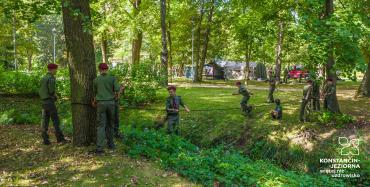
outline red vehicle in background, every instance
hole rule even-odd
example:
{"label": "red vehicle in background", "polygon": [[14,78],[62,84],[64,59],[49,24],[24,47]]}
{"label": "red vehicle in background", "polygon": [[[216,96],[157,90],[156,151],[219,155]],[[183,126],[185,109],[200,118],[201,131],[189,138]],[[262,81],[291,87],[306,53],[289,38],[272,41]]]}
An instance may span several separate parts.
{"label": "red vehicle in background", "polygon": [[308,76],[308,71],[303,68],[303,66],[298,65],[294,65],[296,66],[289,67],[288,76],[289,80],[291,78],[297,79],[295,78],[304,78],[304,79],[308,77],[309,75]]}

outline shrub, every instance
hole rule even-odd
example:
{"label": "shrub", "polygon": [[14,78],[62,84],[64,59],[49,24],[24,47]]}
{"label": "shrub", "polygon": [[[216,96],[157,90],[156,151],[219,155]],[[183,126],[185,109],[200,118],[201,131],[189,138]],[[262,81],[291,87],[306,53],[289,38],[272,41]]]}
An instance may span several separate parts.
{"label": "shrub", "polygon": [[141,62],[140,64],[132,65],[131,66],[127,65],[121,65],[111,70],[111,73],[116,76],[120,83],[125,83],[126,87],[124,95],[121,99],[121,102],[125,105],[135,105],[153,101],[157,99],[157,91],[160,87],[159,84],[161,79],[157,70],[151,62]]}
{"label": "shrub", "polygon": [[150,159],[159,160],[164,167],[171,169],[195,182],[201,183],[206,186],[213,186],[216,181],[224,186],[316,186],[345,186],[340,180],[331,179],[325,176],[313,176],[298,172],[286,171],[266,161],[253,161],[241,153],[234,150],[229,150],[221,146],[215,148],[201,149],[187,141],[177,136],[169,136],[157,131],[149,130],[143,131],[128,128],[124,130],[124,137],[125,150],[130,156],[135,157],[143,156]]}
{"label": "shrub", "polygon": [[354,122],[354,117],[350,115],[339,113],[333,113],[326,111],[325,112],[319,113],[317,115],[317,121],[321,124],[325,125],[332,124],[339,128],[341,128],[349,124]]}
{"label": "shrub", "polygon": [[37,123],[38,120],[39,122],[39,117],[28,113],[23,113],[19,111],[14,109],[10,109],[0,113],[0,125],[4,125],[21,124],[26,124]]}

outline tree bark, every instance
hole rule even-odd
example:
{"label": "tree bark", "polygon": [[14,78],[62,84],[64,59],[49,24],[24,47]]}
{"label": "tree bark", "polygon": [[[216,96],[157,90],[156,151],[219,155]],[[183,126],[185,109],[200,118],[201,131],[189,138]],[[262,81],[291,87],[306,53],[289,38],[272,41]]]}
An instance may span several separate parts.
{"label": "tree bark", "polygon": [[[333,80],[334,84],[335,88],[336,87],[337,77],[336,72],[334,68],[335,61],[334,56],[334,48],[333,44],[330,43],[327,50],[328,52],[327,62],[325,67],[326,71],[326,78],[329,79],[329,78]],[[334,7],[333,0],[326,0],[325,3],[325,19],[329,19],[332,15],[334,11]],[[336,92],[334,95],[334,107],[332,112],[339,113],[340,111],[339,104],[338,102]],[[332,31],[332,28],[328,28],[328,30]]]}
{"label": "tree bark", "polygon": [[370,66],[369,55],[365,54],[367,62],[367,69],[362,80],[360,85],[356,92],[355,97],[356,99],[359,95],[360,96],[370,97]]}
{"label": "tree bark", "polygon": [[[67,49],[70,53],[69,58],[69,67],[71,83],[72,122],[73,124],[73,144],[77,146],[86,146],[96,141],[96,111],[90,104],[93,98],[93,80],[96,76],[95,56],[94,51],[90,10],[89,4],[89,0],[62,0],[62,5],[64,28]],[[74,15],[77,9],[81,13],[78,15]]]}
{"label": "tree bark", "polygon": [[[167,31],[168,39],[169,50],[168,55],[169,74],[168,77],[169,75],[169,82],[172,83],[173,75],[173,67],[172,52],[172,48],[171,31],[171,22],[169,18],[168,20],[168,27]],[[169,16],[170,8],[170,0],[168,0],[168,14]]]}
{"label": "tree bark", "polygon": [[[140,56],[142,43],[143,35],[142,31],[135,26],[133,32],[134,37],[132,41],[132,63],[135,64],[139,63],[140,61]],[[133,14],[134,14],[133,18],[137,18],[136,17],[139,13],[140,3],[141,5],[141,0],[134,0],[133,7]]]}
{"label": "tree bark", "polygon": [[168,54],[167,43],[167,39],[166,32],[167,34],[166,27],[166,0],[161,0],[161,22],[162,40],[162,47],[161,58],[162,70],[163,82],[163,86],[167,86],[168,84]]}
{"label": "tree bark", "polygon": [[278,27],[278,40],[276,48],[276,55],[275,68],[275,72],[276,80],[279,84],[280,80],[281,73],[282,55],[282,50],[284,35],[284,22],[281,20],[279,20]]}
{"label": "tree bark", "polygon": [[27,51],[27,55],[28,67],[28,71],[32,71],[32,59],[33,55],[32,51]]}
{"label": "tree bark", "polygon": [[102,60],[103,63],[108,63],[108,43],[107,38],[105,30],[102,34],[101,44]]}
{"label": "tree bark", "polygon": [[194,82],[200,82],[198,75],[200,70],[199,66],[200,60],[201,42],[201,37],[202,23],[204,12],[204,0],[202,0],[202,4],[201,5],[199,21],[196,34],[196,38],[195,42],[194,42],[196,46],[195,46],[194,50],[196,50],[195,52],[195,56],[194,61],[195,59],[194,75],[193,73],[194,78]]}
{"label": "tree bark", "polygon": [[202,54],[200,63],[198,73],[198,78],[199,82],[201,82],[203,77],[203,69],[206,62],[207,57],[207,53],[209,40],[209,36],[211,31],[212,21],[214,10],[214,6],[215,0],[212,0],[212,2],[210,10],[207,21],[207,26],[206,30],[204,34],[204,40]]}
{"label": "tree bark", "polygon": [[[249,75],[250,69],[250,64],[252,49],[252,43],[246,45],[245,57],[246,65],[244,69],[244,81],[246,85],[248,84],[248,80],[250,80],[250,73]],[[248,42],[252,42],[250,39]]]}

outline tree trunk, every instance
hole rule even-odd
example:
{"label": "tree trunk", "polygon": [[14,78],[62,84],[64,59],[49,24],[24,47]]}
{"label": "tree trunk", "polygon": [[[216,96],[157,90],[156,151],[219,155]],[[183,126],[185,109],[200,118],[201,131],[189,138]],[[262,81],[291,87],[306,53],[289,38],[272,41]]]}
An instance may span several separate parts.
{"label": "tree trunk", "polygon": [[358,98],[356,97],[361,96],[370,97],[370,66],[369,55],[365,54],[366,59],[368,63],[367,66],[368,66],[363,78],[359,87],[357,91],[356,90],[355,98]]}
{"label": "tree trunk", "polygon": [[28,71],[32,71],[32,58],[33,54],[32,51],[27,51],[27,55],[28,67]]}
{"label": "tree trunk", "polygon": [[[334,68],[335,61],[334,56],[334,48],[333,44],[329,43],[327,51],[328,51],[328,57],[327,62],[325,67],[326,69],[326,77],[327,79],[330,78],[333,80],[334,84],[335,88],[336,87],[337,77],[336,72]],[[331,17],[334,11],[334,9],[333,0],[326,0],[325,5],[325,18],[328,19]],[[332,112],[339,113],[340,111],[336,93],[334,93],[334,107]],[[328,28],[329,31],[330,29],[333,33],[333,29],[332,28]]]}
{"label": "tree trunk", "polygon": [[162,40],[162,49],[161,56],[162,72],[163,82],[163,86],[167,86],[168,84],[168,54],[167,43],[167,39],[166,32],[167,34],[166,27],[166,0],[161,0],[161,22]]}
{"label": "tree trunk", "polygon": [[[94,48],[93,42],[91,18],[90,13],[89,0],[62,0],[62,5],[64,28],[67,49],[70,53],[69,58],[69,67],[71,83],[72,122],[73,124],[73,144],[77,146],[86,146],[96,141],[96,109],[92,108],[90,104],[94,96],[93,93],[93,80],[96,76],[96,70]],[[78,15],[74,15],[77,9],[81,13]]]}
{"label": "tree trunk", "polygon": [[278,27],[278,40],[276,48],[276,55],[275,68],[275,72],[276,80],[279,84],[280,80],[281,73],[282,55],[282,50],[284,35],[284,22],[281,20],[279,20]]}
{"label": "tree trunk", "polygon": [[[133,32],[134,37],[132,41],[132,63],[135,64],[139,63],[140,61],[140,56],[142,43],[143,35],[142,31],[135,26]],[[139,12],[139,8],[141,3],[141,0],[134,0],[133,5],[133,15],[134,13],[133,19],[134,17],[135,19]]]}
{"label": "tree trunk", "polygon": [[200,82],[200,80],[198,76],[199,73],[197,72],[201,71],[199,67],[200,60],[201,42],[201,37],[202,23],[204,12],[204,0],[202,0],[202,5],[201,5],[199,21],[196,34],[196,38],[195,45],[196,43],[195,52],[195,59],[194,75],[193,73],[194,78],[194,82]]}
{"label": "tree trunk", "polygon": [[214,6],[215,0],[212,0],[212,2],[210,10],[207,21],[207,26],[206,30],[204,34],[204,40],[202,54],[199,68],[198,73],[198,78],[199,82],[201,82],[203,77],[203,69],[206,62],[207,57],[207,53],[209,40],[209,36],[211,31],[212,21],[214,10]]}
{"label": "tree trunk", "polygon": [[[169,51],[168,55],[169,59],[168,63],[169,67],[169,80],[172,84],[173,74],[173,67],[172,52],[172,48],[171,31],[171,22],[169,18],[168,20],[168,27],[167,31],[168,37]],[[170,0],[168,0],[168,15],[171,13],[169,13],[170,11]]]}
{"label": "tree trunk", "polygon": [[[250,80],[250,73],[249,75],[250,69],[250,62],[251,58],[252,44],[247,44],[246,46],[245,57],[246,65],[244,69],[244,81],[246,85],[248,84],[248,80]],[[250,39],[248,42],[252,42]]]}
{"label": "tree trunk", "polygon": [[101,44],[102,60],[103,63],[108,63],[108,45],[107,38],[105,30],[102,34]]}

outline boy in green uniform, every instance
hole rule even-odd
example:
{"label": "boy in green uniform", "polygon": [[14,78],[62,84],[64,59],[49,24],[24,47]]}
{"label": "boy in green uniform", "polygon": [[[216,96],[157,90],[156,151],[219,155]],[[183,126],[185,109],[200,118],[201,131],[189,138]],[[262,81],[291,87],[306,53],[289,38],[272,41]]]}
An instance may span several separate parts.
{"label": "boy in green uniform", "polygon": [[312,80],[308,80],[306,86],[304,86],[303,91],[303,96],[300,110],[300,114],[299,118],[301,122],[307,121],[306,120],[306,118],[305,113],[307,104],[309,103],[312,98]]}
{"label": "boy in green uniform", "polygon": [[52,64],[48,64],[47,69],[48,67],[48,72],[41,80],[41,82],[39,92],[40,97],[42,101],[42,134],[43,142],[46,146],[51,144],[49,140],[48,131],[50,117],[53,122],[55,133],[57,140],[58,143],[66,143],[67,141],[64,137],[64,136],[59,126],[59,119],[57,109],[55,103],[57,99],[56,94],[56,81],[55,76],[57,71],[58,65],[51,63]]}
{"label": "boy in green uniform", "polygon": [[323,95],[324,93],[324,109],[325,109],[331,112],[335,112],[334,102],[336,90],[335,86],[332,79],[330,78],[328,78],[324,90]]}
{"label": "boy in green uniform", "polygon": [[99,64],[99,69],[100,75],[93,80],[93,87],[94,95],[93,106],[97,106],[97,119],[98,123],[97,128],[97,140],[95,154],[104,154],[103,146],[104,148],[105,139],[107,139],[108,149],[115,149],[113,138],[113,129],[115,109],[115,99],[117,99],[119,92],[119,86],[116,81],[115,77],[107,74],[108,69],[108,65],[104,63]]}
{"label": "boy in green uniform", "polygon": [[237,85],[238,89],[237,93],[233,93],[233,95],[239,95],[239,94],[243,96],[243,97],[240,103],[241,107],[241,109],[244,115],[250,115],[251,111],[252,111],[252,107],[247,105],[250,98],[251,93],[247,90],[245,86],[240,83],[242,82],[236,82],[236,87]]}
{"label": "boy in green uniform", "polygon": [[173,134],[174,132],[177,136],[179,134],[179,130],[178,129],[180,117],[179,114],[179,106],[180,106],[184,107],[186,112],[190,112],[190,111],[186,105],[184,103],[181,97],[176,95],[176,87],[174,86],[169,86],[167,89],[169,93],[169,96],[166,100],[166,108],[167,116],[168,128],[167,130],[169,134]]}
{"label": "boy in green uniform", "polygon": [[280,99],[276,99],[275,102],[276,106],[274,110],[272,111],[271,112],[271,117],[274,119],[281,120],[282,118],[282,109]]}

